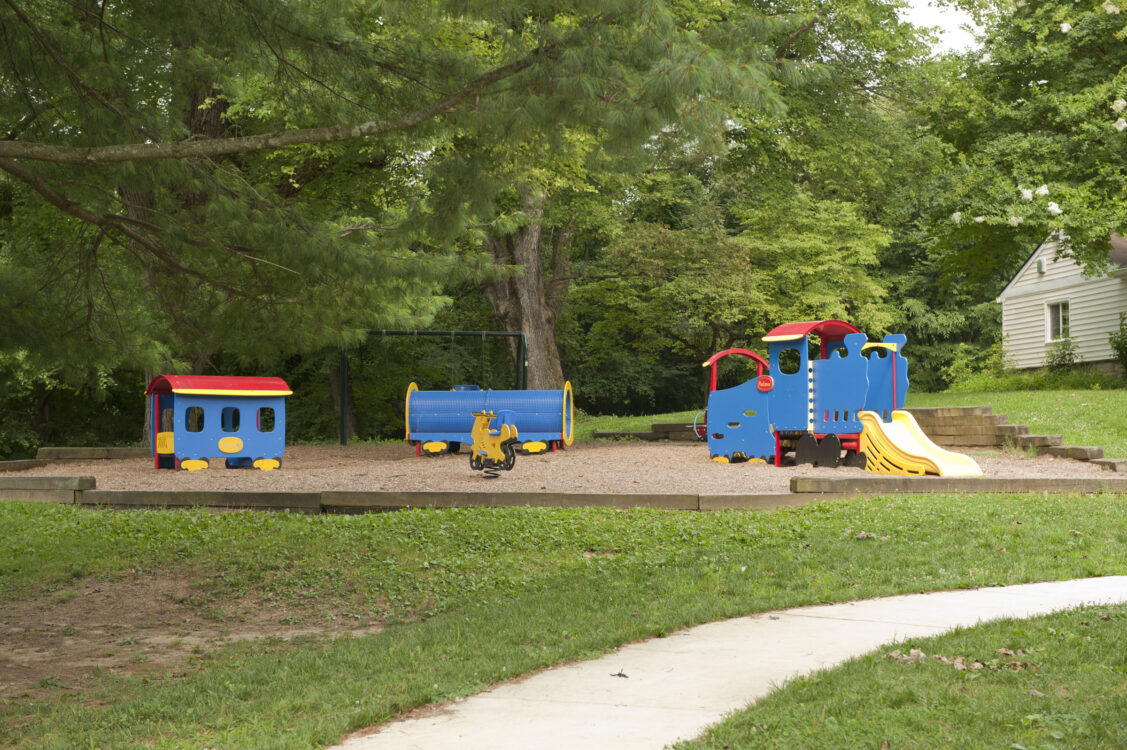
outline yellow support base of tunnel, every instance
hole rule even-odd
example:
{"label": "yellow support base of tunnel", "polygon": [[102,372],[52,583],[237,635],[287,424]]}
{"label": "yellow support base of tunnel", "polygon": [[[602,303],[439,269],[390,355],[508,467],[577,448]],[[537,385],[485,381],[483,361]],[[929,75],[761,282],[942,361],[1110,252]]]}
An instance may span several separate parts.
{"label": "yellow support base of tunnel", "polygon": [[982,470],[971,457],[940,448],[925,435],[909,412],[897,410],[892,412],[890,423],[882,422],[878,414],[871,411],[862,411],[859,416],[863,426],[859,447],[866,457],[866,471],[879,474],[914,475],[934,474],[946,477],[982,477]]}

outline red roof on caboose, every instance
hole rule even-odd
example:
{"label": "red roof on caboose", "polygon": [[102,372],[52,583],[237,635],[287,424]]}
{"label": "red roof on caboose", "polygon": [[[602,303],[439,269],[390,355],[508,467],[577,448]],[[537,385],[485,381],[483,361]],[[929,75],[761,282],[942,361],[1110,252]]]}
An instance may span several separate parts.
{"label": "red roof on caboose", "polygon": [[837,340],[850,333],[860,333],[859,329],[847,322],[836,320],[811,321],[795,322],[780,325],[773,329],[762,339],[766,342],[795,340],[803,338],[809,335],[816,335],[824,339]]}
{"label": "red roof on caboose", "polygon": [[283,379],[276,377],[207,376],[202,375],[159,375],[150,382],[146,391],[146,395],[157,393],[177,393],[201,395],[253,396],[284,396],[291,395],[292,391]]}

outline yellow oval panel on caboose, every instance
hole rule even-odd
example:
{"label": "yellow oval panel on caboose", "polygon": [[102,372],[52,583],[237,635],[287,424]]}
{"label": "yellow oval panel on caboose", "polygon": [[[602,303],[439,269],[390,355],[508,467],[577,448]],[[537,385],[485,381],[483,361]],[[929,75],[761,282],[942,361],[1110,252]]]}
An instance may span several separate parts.
{"label": "yellow oval panel on caboose", "polygon": [[243,442],[240,438],[228,436],[220,439],[217,446],[220,451],[224,453],[231,454],[241,451],[243,447]]}

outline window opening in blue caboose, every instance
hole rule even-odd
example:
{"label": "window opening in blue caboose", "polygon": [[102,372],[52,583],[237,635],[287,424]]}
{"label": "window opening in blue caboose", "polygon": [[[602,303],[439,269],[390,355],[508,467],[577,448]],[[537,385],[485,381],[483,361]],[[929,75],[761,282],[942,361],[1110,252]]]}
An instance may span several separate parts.
{"label": "window opening in blue caboose", "polygon": [[778,369],[783,374],[790,375],[798,373],[801,366],[801,356],[799,350],[794,347],[787,347],[779,350],[778,355]]}
{"label": "window opening in blue caboose", "polygon": [[275,428],[275,410],[271,407],[263,407],[258,410],[257,420],[258,424],[258,430],[261,432],[273,432]]}
{"label": "window opening in blue caboose", "polygon": [[223,407],[221,414],[221,427],[224,432],[237,432],[239,428],[239,409],[236,407]]}
{"label": "window opening in blue caboose", "polygon": [[159,432],[171,432],[174,428],[174,413],[172,408],[162,408],[160,415],[160,423]]}
{"label": "window opening in blue caboose", "polygon": [[201,432],[204,427],[204,411],[202,407],[198,406],[191,406],[186,409],[185,416],[185,424],[188,432]]}

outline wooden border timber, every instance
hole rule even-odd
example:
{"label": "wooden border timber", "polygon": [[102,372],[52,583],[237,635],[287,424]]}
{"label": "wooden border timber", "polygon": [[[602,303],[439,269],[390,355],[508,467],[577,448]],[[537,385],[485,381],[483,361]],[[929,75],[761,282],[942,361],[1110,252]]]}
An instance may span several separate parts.
{"label": "wooden border timber", "polygon": [[837,493],[873,495],[911,493],[1055,493],[1127,493],[1127,478],[990,478],[915,476],[873,476],[869,477],[841,477],[837,478],[803,477],[792,478],[790,488],[793,493]]}

